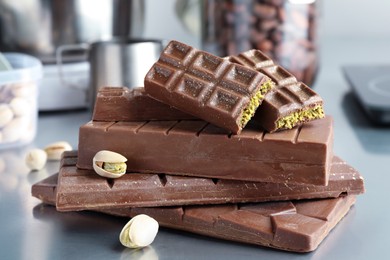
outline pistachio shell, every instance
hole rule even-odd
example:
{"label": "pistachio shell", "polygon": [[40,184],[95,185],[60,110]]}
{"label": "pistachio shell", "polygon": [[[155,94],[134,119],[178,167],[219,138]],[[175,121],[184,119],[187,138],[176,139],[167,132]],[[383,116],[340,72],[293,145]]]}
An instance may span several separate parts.
{"label": "pistachio shell", "polygon": [[121,244],[127,247],[132,248],[138,248],[145,247],[151,244],[154,240],[157,234],[159,226],[158,222],[154,219],[144,214],[140,214],[132,218],[124,227],[121,232],[119,237]]}
{"label": "pistachio shell", "polygon": [[64,141],[60,141],[58,142],[52,143],[45,147],[44,149],[47,154],[48,158],[48,160],[60,160],[63,152],[72,150],[72,147],[68,142]]}
{"label": "pistachio shell", "polygon": [[22,116],[31,114],[31,106],[29,102],[26,98],[16,97],[14,98],[13,98],[9,104],[13,112],[16,116]]}
{"label": "pistachio shell", "polygon": [[5,126],[10,122],[14,116],[11,108],[6,104],[0,104],[0,128],[4,127]]}
{"label": "pistachio shell", "polygon": [[2,158],[0,158],[0,173],[1,175],[4,171],[5,173],[6,165],[5,160]]}
{"label": "pistachio shell", "polygon": [[45,165],[47,160],[47,156],[46,152],[40,149],[31,149],[26,156],[25,162],[28,168],[33,171],[43,169]]}
{"label": "pistachio shell", "polygon": [[[121,154],[106,150],[102,150],[95,155],[93,159],[93,168],[97,174],[103,177],[112,178],[118,178],[122,176],[126,173],[126,166],[125,162],[128,160],[123,156]],[[105,165],[107,165],[112,168],[113,168],[113,171],[108,171],[110,170],[105,169]],[[115,171],[117,172],[112,172]]]}
{"label": "pistachio shell", "polygon": [[26,131],[28,127],[29,119],[28,117],[16,117],[11,120],[3,129],[3,142],[13,142],[18,141],[22,139],[24,135],[30,134],[32,133]]}

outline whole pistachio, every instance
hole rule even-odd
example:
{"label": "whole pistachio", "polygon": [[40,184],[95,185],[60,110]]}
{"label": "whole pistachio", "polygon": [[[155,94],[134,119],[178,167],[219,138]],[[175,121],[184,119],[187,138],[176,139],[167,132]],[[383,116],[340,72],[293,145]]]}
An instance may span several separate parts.
{"label": "whole pistachio", "polygon": [[27,99],[26,98],[16,97],[14,98],[13,98],[9,104],[13,112],[16,116],[21,116],[28,115],[30,112],[31,114],[31,106]]}
{"label": "whole pistachio", "polygon": [[0,104],[0,128],[1,128],[8,124],[12,119],[14,115],[11,108],[6,104]]}
{"label": "whole pistachio", "polygon": [[10,89],[14,97],[21,97],[30,98],[36,94],[36,90],[37,88],[36,83],[32,82],[22,82],[24,83],[14,84],[10,85]]}
{"label": "whole pistachio", "polygon": [[93,167],[96,173],[101,176],[103,177],[112,178],[118,178],[122,176],[126,173],[126,167],[127,169],[126,163],[127,159],[125,157],[118,153],[106,150],[102,150],[102,151],[97,152],[93,159]]}
{"label": "whole pistachio", "polygon": [[126,247],[133,248],[140,248],[145,247],[151,244],[154,240],[158,232],[159,226],[158,222],[150,216],[144,214],[140,214],[132,218],[123,228],[121,232],[119,237],[121,244]]}
{"label": "whole pistachio", "polygon": [[29,134],[31,133],[27,131],[29,124],[29,117],[25,116],[23,117],[16,117],[11,120],[3,129],[3,141],[6,142],[12,142],[19,141],[24,135]]}
{"label": "whole pistachio", "polygon": [[3,158],[0,157],[0,174],[4,172],[5,172],[6,166],[6,164]]}
{"label": "whole pistachio", "polygon": [[44,150],[47,154],[48,161],[49,160],[60,160],[63,152],[72,150],[72,147],[68,142],[64,141],[60,141],[58,142],[52,143],[48,145],[44,148]]}
{"label": "whole pistachio", "polygon": [[47,159],[47,155],[45,151],[41,149],[31,149],[27,154],[25,160],[25,162],[27,166],[30,170],[39,170],[43,169],[46,163]]}

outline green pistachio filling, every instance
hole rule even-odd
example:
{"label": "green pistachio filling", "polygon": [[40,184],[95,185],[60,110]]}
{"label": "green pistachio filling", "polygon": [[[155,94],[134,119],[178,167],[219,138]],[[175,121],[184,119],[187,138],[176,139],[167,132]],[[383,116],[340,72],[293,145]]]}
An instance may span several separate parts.
{"label": "green pistachio filling", "polygon": [[264,98],[265,94],[274,87],[274,82],[270,81],[272,80],[268,80],[262,84],[260,88],[256,93],[251,99],[248,105],[243,111],[240,122],[240,127],[244,129],[245,126],[253,116],[256,110]]}
{"label": "green pistachio filling", "polygon": [[312,120],[322,118],[324,117],[324,113],[322,105],[317,105],[315,107],[300,111],[295,112],[278,120],[276,123],[278,129],[290,129],[294,127],[296,125],[303,122]]}
{"label": "green pistachio filling", "polygon": [[102,168],[108,172],[116,174],[120,174],[125,172],[127,167],[125,162],[119,162],[115,163],[105,162],[104,164],[103,162]]}

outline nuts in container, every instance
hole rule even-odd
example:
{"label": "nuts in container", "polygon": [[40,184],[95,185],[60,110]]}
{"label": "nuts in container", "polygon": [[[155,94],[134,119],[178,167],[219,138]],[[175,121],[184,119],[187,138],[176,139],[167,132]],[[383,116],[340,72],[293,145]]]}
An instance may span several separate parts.
{"label": "nuts in container", "polygon": [[314,0],[204,0],[203,6],[202,40],[203,49],[219,56],[237,55],[238,53],[253,49],[260,49],[282,66],[288,70],[300,81],[311,86],[315,78],[318,67],[317,44],[317,31],[318,9]]}
{"label": "nuts in container", "polygon": [[4,53],[4,59],[10,63],[11,67],[3,66],[0,72],[0,149],[18,146],[29,143],[34,139],[36,132],[37,115],[38,111],[37,104],[38,88],[37,84],[42,75],[42,63],[37,59],[28,55],[16,53]]}

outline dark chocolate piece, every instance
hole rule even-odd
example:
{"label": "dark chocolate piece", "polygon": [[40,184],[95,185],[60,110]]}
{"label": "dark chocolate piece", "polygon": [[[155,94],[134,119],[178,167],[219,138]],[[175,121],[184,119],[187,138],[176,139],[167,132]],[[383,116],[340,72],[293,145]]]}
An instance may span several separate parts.
{"label": "dark chocolate piece", "polygon": [[270,78],[261,73],[251,69],[228,61],[221,58],[176,41],[171,41],[163,51],[159,59],[152,67],[145,77],[144,85],[146,93],[152,97],[162,102],[194,116],[237,134],[244,128],[264,98],[264,96],[274,85]]}
{"label": "dark chocolate piece", "polygon": [[364,181],[358,172],[339,158],[335,156],[332,162],[328,186],[281,184],[200,178],[168,175],[164,174],[151,174],[129,173],[117,179],[108,179],[100,177],[92,170],[81,170],[76,168],[77,152],[65,152],[59,175],[57,199],[57,208],[61,211],[88,210],[102,208],[143,207],[212,204],[256,202],[321,198],[338,197],[342,194],[360,194],[364,192]]}
{"label": "dark chocolate piece", "polygon": [[[125,217],[131,217],[141,214],[146,214],[156,219],[161,226],[228,240],[297,252],[307,252],[315,250],[323,240],[336,225],[347,213],[356,200],[355,196],[350,195],[337,198],[329,199],[294,201],[241,204],[211,205],[175,207],[137,208],[103,209],[95,210],[108,214]],[[54,175],[32,186],[32,194],[46,203],[54,205],[56,193],[57,175]]]}
{"label": "dark chocolate piece", "polygon": [[173,108],[154,99],[145,94],[144,87],[134,88],[130,89],[126,87],[101,87],[97,94],[92,120],[97,121],[134,121],[157,120],[178,120],[197,119],[197,118]]}
{"label": "dark chocolate piece", "polygon": [[298,82],[294,76],[278,65],[275,65],[271,59],[258,50],[251,50],[235,56],[227,57],[229,61],[240,64],[258,71],[268,76],[274,81],[276,85],[265,97],[262,104],[257,110],[254,119],[265,129],[270,132],[283,129],[290,129],[295,126],[312,120],[324,117],[323,106],[323,100],[318,94],[302,82]]}
{"label": "dark chocolate piece", "polygon": [[273,133],[269,133],[248,127],[239,135],[229,135],[222,129],[209,124],[203,121],[153,121],[131,122],[90,122],[80,127],[79,136],[79,152],[77,166],[81,169],[92,169],[92,159],[98,151],[109,150],[120,153],[128,159],[127,168],[129,172],[160,173],[211,178],[229,179],[292,184],[304,184],[327,185],[332,154],[333,136],[332,118],[328,117],[310,122],[294,129]]}

